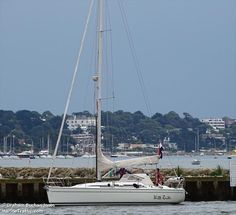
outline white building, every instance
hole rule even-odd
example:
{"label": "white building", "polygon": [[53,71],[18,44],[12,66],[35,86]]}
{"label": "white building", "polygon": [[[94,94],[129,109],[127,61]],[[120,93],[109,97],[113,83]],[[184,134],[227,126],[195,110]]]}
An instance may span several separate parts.
{"label": "white building", "polygon": [[171,142],[169,137],[165,137],[163,141],[163,143],[164,147],[168,149],[172,149],[177,150],[177,144],[173,142]]}
{"label": "white building", "polygon": [[73,116],[68,117],[68,120],[67,118],[66,123],[68,127],[68,129],[72,131],[77,129],[79,126],[82,130],[86,131],[89,126],[94,126],[96,125],[96,121],[95,117],[78,116],[73,115]]}
{"label": "white building", "polygon": [[204,118],[206,119],[201,119],[201,123],[202,122],[208,125],[209,125],[216,131],[218,131],[222,129],[225,129],[225,121],[221,118]]}

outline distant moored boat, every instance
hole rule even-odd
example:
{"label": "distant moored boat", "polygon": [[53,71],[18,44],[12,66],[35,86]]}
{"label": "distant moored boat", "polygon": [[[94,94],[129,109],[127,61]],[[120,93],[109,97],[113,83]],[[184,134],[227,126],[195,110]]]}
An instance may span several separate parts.
{"label": "distant moored boat", "polygon": [[195,158],[192,162],[192,165],[200,165],[200,160],[196,159]]}

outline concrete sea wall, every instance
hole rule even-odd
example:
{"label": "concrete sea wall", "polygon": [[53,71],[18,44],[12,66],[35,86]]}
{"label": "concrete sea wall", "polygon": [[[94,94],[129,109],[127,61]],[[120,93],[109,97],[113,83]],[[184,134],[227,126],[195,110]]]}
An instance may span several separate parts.
{"label": "concrete sea wall", "polygon": [[236,187],[230,187],[230,179],[231,178],[227,177],[215,176],[217,177],[186,177],[185,188],[187,192],[186,199],[186,201],[219,201],[236,200]]}
{"label": "concrete sea wall", "polygon": [[[187,192],[186,201],[215,201],[236,200],[236,187],[230,187],[230,182],[228,177],[185,177],[185,188]],[[40,204],[44,203],[48,203],[46,192],[44,188],[44,184],[42,179],[0,179],[0,203],[36,203]],[[72,185],[77,183],[90,182],[91,180],[83,178],[77,178],[73,179],[68,179],[68,183]]]}

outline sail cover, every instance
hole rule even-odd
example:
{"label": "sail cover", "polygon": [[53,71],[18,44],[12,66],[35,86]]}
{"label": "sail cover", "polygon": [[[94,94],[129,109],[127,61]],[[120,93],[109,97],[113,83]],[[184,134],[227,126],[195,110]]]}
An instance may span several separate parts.
{"label": "sail cover", "polygon": [[145,165],[152,164],[157,164],[159,160],[159,155],[148,156],[142,157],[133,158],[124,160],[114,161],[111,160],[104,156],[101,150],[99,150],[98,153],[98,162],[99,170],[102,171],[108,170],[112,168],[129,168],[129,167]]}

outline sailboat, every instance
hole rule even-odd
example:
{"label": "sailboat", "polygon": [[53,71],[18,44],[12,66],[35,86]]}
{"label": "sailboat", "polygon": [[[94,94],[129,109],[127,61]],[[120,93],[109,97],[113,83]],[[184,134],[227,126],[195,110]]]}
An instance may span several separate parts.
{"label": "sailboat", "polygon": [[113,171],[120,168],[129,168],[135,166],[149,164],[157,164],[159,160],[159,154],[156,155],[144,157],[133,158],[125,160],[113,161],[107,158],[103,153],[101,149],[101,99],[102,101],[101,92],[101,83],[102,61],[102,38],[104,29],[103,28],[103,12],[104,0],[98,0],[99,4],[99,18],[98,41],[98,63],[96,75],[93,78],[96,90],[96,166],[96,175],[97,181],[92,183],[85,183],[72,186],[66,186],[62,183],[58,183],[53,180],[50,180],[50,171],[45,188],[47,192],[48,200],[50,204],[61,205],[127,205],[134,204],[141,205],[170,203],[175,204],[183,202],[185,198],[185,191],[183,187],[183,180],[180,178],[176,178],[168,183],[170,186],[160,184],[154,185],[150,177],[146,173],[138,174],[124,174],[119,180],[113,181],[102,181],[102,174],[105,172]]}
{"label": "sailboat", "polygon": [[40,158],[47,159],[51,159],[52,157],[50,154],[50,137],[48,134],[47,141],[47,149],[41,150],[39,151],[38,155]]}

